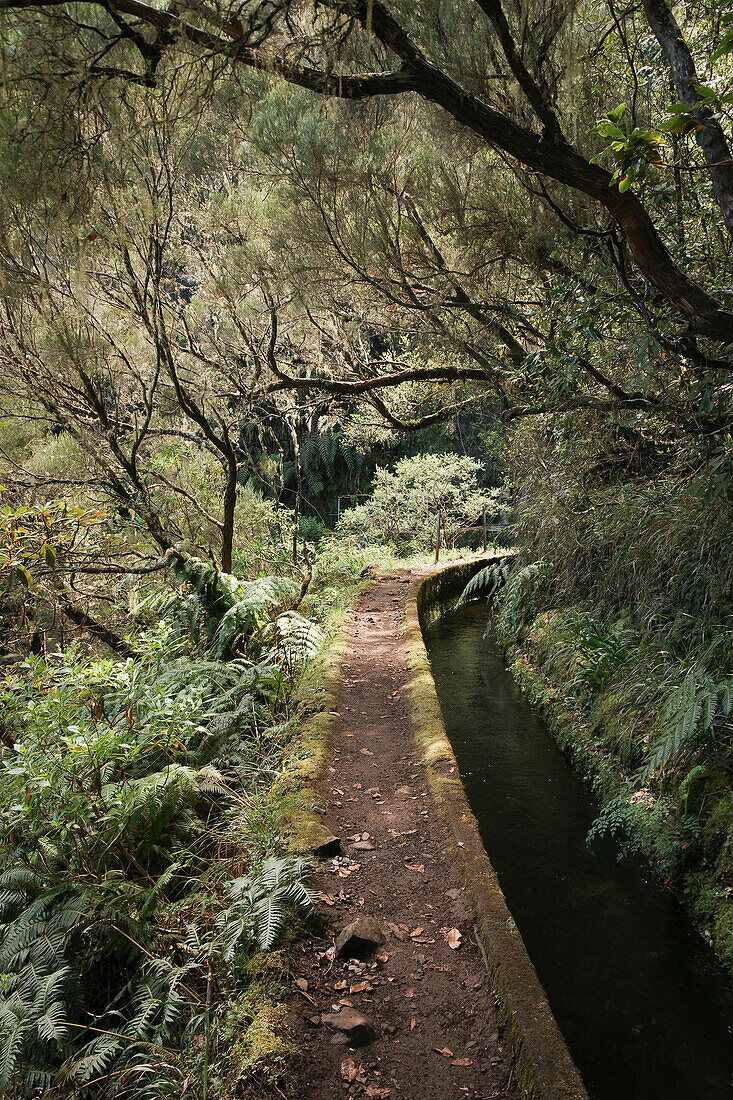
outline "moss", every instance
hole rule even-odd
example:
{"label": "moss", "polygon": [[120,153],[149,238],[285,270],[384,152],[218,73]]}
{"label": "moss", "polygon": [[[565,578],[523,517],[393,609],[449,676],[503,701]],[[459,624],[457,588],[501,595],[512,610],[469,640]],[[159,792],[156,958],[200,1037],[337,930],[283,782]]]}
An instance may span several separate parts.
{"label": "moss", "polygon": [[[272,997],[278,981],[254,981],[243,996],[228,1004],[226,1013],[218,1028],[219,1045],[225,1052],[217,1065],[214,1080],[215,1091],[222,1099],[250,1095],[264,1096],[272,1094],[268,1086],[279,1084],[285,1075],[289,1059],[293,1052],[293,1045],[286,1035],[285,1023],[287,1008]],[[274,963],[271,978],[279,979],[283,961],[270,956]]]}
{"label": "moss", "polygon": [[[338,702],[340,669],[348,643],[342,624],[330,622],[329,639],[299,685],[294,705],[300,719],[285,749],[280,771],[273,784],[259,795],[251,797],[241,820],[240,846],[247,849],[251,862],[257,863],[260,858],[284,850],[307,855],[312,849],[312,835],[323,828],[323,818],[315,812],[319,799],[313,785],[322,770],[331,743]],[[214,1094],[221,1098],[244,1097],[260,1100],[268,1096],[283,1095],[288,1059],[294,1051],[294,1043],[286,1034],[287,1007],[280,1003],[286,983],[286,950],[241,958],[241,978],[249,984],[246,993],[230,1002],[217,1030],[218,1048],[222,1051],[214,1080]],[[351,602],[373,579],[354,585],[352,577],[350,588]],[[291,939],[298,935],[296,926],[289,930]]]}

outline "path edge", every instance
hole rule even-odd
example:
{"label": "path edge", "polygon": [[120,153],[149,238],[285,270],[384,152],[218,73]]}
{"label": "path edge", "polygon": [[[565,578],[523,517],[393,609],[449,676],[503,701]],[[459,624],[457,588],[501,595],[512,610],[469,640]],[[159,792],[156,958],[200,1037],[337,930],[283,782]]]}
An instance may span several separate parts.
{"label": "path edge", "polygon": [[317,680],[318,706],[300,726],[294,739],[291,757],[286,763],[287,783],[289,794],[282,821],[283,830],[287,837],[287,849],[297,855],[311,856],[316,851],[326,835],[330,835],[329,820],[315,785],[323,776],[332,747],[337,725],[341,720],[339,705],[342,666],[346,657],[349,643],[348,620],[354,606],[350,606],[344,613],[334,631],[333,637],[316,658],[315,676]]}
{"label": "path edge", "polygon": [[407,591],[403,642],[409,670],[408,707],[411,728],[448,843],[460,871],[476,915],[476,927],[494,985],[503,1022],[508,1027],[515,1055],[516,1077],[526,1097],[536,1100],[588,1100],[588,1094],[551,1010],[544,991],[507,904],[494,869],[487,854],[461,780],[458,765],[446,731],[422,633],[425,609],[456,597],[471,577],[486,565],[513,554],[508,552],[470,558],[418,577]]}

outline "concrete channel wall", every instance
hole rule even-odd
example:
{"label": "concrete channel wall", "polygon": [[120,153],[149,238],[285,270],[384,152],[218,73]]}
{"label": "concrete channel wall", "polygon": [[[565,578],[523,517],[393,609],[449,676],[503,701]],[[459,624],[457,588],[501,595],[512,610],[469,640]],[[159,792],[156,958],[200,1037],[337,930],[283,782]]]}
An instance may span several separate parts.
{"label": "concrete channel wall", "polygon": [[406,603],[405,643],[409,664],[409,708],[412,728],[425,766],[431,793],[441,812],[446,832],[446,840],[459,866],[476,915],[476,932],[482,945],[502,1011],[503,1018],[514,1047],[517,1080],[525,1096],[534,1100],[588,1100],[587,1092],[552,1013],[545,994],[508,907],[495,872],[488,857],[462,783],[454,754],[448,739],[422,635],[422,628],[454,605],[467,582],[483,567],[508,555],[494,554],[453,564],[415,582],[408,591]]}

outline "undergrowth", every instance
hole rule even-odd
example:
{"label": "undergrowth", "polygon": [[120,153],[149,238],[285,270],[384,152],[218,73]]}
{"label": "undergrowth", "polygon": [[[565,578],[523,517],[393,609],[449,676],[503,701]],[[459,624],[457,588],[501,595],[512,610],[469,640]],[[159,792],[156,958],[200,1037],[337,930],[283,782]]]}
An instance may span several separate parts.
{"label": "undergrowth", "polygon": [[[477,576],[466,591],[467,598],[487,597],[496,601],[498,635],[510,656],[512,672],[546,715],[560,744],[600,797],[601,811],[589,833],[589,844],[602,835],[615,835],[621,853],[642,852],[667,887],[675,890],[727,965],[733,970],[733,660],[733,636],[724,617],[700,609],[683,645],[680,622],[678,581],[670,589],[670,613],[665,616],[661,592],[655,595],[656,613],[653,619],[623,603],[588,599],[551,606],[567,588],[566,564],[546,561],[525,561],[509,572],[492,567]],[[702,577],[694,591],[706,589]]]}
{"label": "undergrowth", "polygon": [[[297,909],[311,908],[308,863],[285,852],[279,779],[297,718],[294,695],[301,668],[320,640],[320,628],[284,603],[293,587],[271,579],[243,585],[219,573],[191,593],[162,594],[147,604],[162,621],[135,637],[135,658],[88,658],[77,652],[30,658],[8,668],[0,687],[0,1019],[0,1092],[6,1097],[208,1097],[218,1073],[231,1095],[245,1087],[247,1074],[262,1071],[263,1057],[242,1059],[238,1081],[221,1043],[235,1006],[246,1004],[254,1019],[277,1018],[276,1000],[263,999],[251,985],[247,961],[272,948]],[[274,1055],[266,1072],[277,1073]]]}

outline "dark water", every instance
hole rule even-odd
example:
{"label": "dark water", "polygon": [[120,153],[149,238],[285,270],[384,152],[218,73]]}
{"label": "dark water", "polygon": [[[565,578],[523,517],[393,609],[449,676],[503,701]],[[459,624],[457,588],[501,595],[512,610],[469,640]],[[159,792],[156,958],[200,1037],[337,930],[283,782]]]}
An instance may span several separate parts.
{"label": "dark water", "polygon": [[733,990],[715,956],[669,896],[653,883],[642,866],[618,861],[612,844],[589,852],[584,839],[597,810],[596,800],[569,768],[543,722],[536,715],[507,671],[496,643],[483,637],[487,621],[486,608],[471,604],[444,617],[426,631],[426,643],[446,725],[487,850],[557,1020],[593,1100],[713,1100],[733,1096]]}

